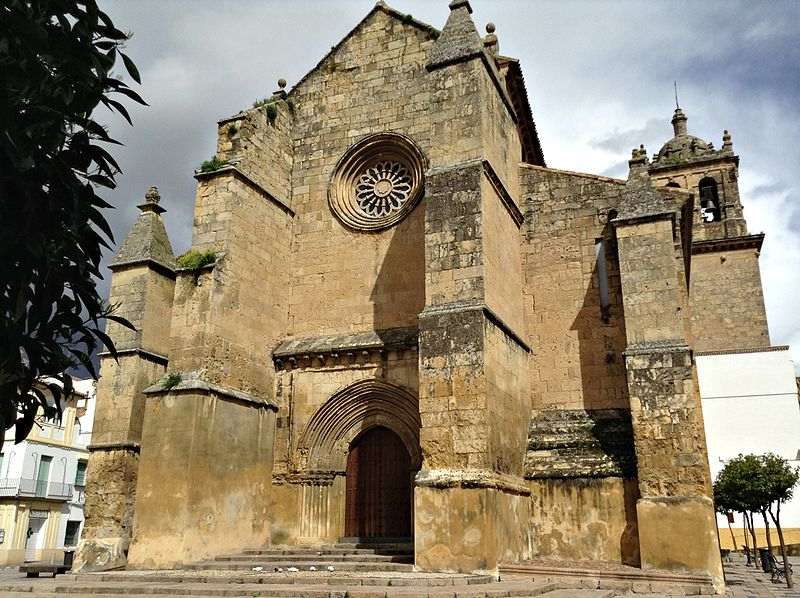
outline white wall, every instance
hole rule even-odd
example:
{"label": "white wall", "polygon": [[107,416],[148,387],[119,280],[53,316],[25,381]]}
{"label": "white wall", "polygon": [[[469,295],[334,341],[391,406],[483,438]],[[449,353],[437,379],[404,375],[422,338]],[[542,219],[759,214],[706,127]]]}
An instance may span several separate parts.
{"label": "white wall", "polygon": [[[42,455],[50,456],[52,460],[50,467],[49,483],[74,484],[79,459],[88,460],[88,454],[85,449],[90,444],[95,402],[95,384],[93,380],[74,380],[75,393],[84,396],[77,398],[77,407],[84,411],[84,415],[77,417],[74,438],[64,438],[64,428],[50,423],[44,423],[43,441],[27,440],[15,445],[13,427],[6,432],[6,439],[2,449],[4,457],[0,473],[0,479],[9,479],[15,484],[19,478],[28,479],[36,479],[38,464]],[[62,548],[68,520],[83,521],[84,493],[83,487],[75,487],[70,498],[66,498],[57,508],[61,512],[58,522],[57,545],[46,548]],[[49,443],[50,439],[69,443],[73,446],[61,446]],[[13,490],[0,494],[13,495]]]}
{"label": "white wall", "polygon": [[[790,460],[791,465],[800,465],[800,407],[793,364],[788,349],[713,355],[697,355],[696,359],[711,472],[714,480],[726,461],[740,454],[772,452]],[[781,508],[781,521],[783,526],[800,528],[800,487],[797,487],[793,501]],[[719,516],[719,526],[727,526],[727,519]],[[742,522],[737,514],[734,527],[742,527]]]}

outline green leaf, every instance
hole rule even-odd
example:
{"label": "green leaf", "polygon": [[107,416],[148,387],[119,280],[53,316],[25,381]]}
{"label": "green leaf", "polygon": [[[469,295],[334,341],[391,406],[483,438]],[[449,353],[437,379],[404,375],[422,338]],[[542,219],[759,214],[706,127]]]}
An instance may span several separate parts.
{"label": "green leaf", "polygon": [[121,52],[118,53],[122,58],[127,71],[130,75],[137,83],[141,84],[139,72],[132,60],[125,54]]}
{"label": "green leaf", "polygon": [[136,327],[125,318],[117,315],[110,314],[106,314],[105,318],[121,325],[135,332],[137,331]]}

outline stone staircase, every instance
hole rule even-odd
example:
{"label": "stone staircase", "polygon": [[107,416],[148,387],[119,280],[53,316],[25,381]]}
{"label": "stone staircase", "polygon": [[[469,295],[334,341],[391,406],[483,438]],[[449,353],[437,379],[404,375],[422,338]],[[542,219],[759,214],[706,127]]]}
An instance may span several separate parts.
{"label": "stone staircase", "polygon": [[22,577],[0,581],[0,596],[7,598],[118,598],[122,596],[143,596],[155,598],[182,596],[204,596],[302,598],[479,598],[546,596],[550,598],[607,598],[618,593],[613,589],[587,589],[585,584],[574,581],[566,583],[543,576],[539,577],[504,575],[502,582],[490,575],[418,573],[413,571],[413,544],[406,542],[343,542],[321,546],[254,549],[189,565],[179,570],[157,571],[122,571],[59,576],[55,579],[27,579]]}
{"label": "stone staircase", "polygon": [[252,571],[259,567],[264,572],[286,571],[290,566],[307,573],[312,566],[318,571],[329,572],[327,567],[332,567],[335,572],[411,572],[413,568],[413,542],[383,542],[379,543],[363,542],[339,543],[306,548],[279,548],[246,550],[241,554],[217,557],[212,560],[188,565],[183,569],[197,571]]}

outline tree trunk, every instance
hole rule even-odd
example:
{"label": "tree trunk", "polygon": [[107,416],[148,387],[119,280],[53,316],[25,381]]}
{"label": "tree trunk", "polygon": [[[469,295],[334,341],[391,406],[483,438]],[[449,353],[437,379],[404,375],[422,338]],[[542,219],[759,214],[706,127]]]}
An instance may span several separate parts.
{"label": "tree trunk", "polygon": [[778,535],[784,567],[786,583],[788,588],[793,588],[793,582],[792,575],[788,558],[784,539],[780,522],[780,501],[777,501],[777,515],[773,515],[771,508],[770,510],[770,514],[775,524]]}
{"label": "tree trunk", "polygon": [[749,543],[748,535],[749,531],[747,523],[747,517],[745,511],[741,512],[743,520],[743,537],[745,546],[746,562],[746,566],[751,566],[751,553]]}
{"label": "tree trunk", "polygon": [[761,511],[762,516],[765,526],[765,530],[767,546],[770,553],[774,552],[771,540],[769,521],[766,510]]}
{"label": "tree trunk", "polygon": [[731,535],[733,550],[735,552],[738,550],[737,545],[736,539],[731,525],[731,518],[728,518],[726,513],[726,517],[730,534]]}
{"label": "tree trunk", "polygon": [[753,557],[756,568],[761,568],[759,555],[758,552],[758,544],[755,531],[754,524],[754,516],[752,512],[749,512],[748,515],[749,528],[751,536],[753,543]]}

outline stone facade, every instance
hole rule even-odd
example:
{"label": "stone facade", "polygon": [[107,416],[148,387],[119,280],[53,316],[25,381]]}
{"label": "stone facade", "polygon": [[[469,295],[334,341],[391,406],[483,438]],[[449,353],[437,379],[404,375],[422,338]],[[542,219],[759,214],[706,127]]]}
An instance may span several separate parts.
{"label": "stone facade", "polygon": [[[480,38],[467,0],[454,0],[442,32],[380,3],[288,93],[283,82],[267,103],[220,121],[217,153],[224,167],[198,175],[192,250],[212,253],[213,262],[199,269],[180,268],[173,257],[153,194],[113,266],[112,299],[137,326],[137,333],[109,328],[122,350],[119,362],[104,358],[92,470],[91,544],[117,538],[132,566],[169,567],[250,546],[331,542],[362,529],[349,518],[351,500],[370,505],[372,536],[381,536],[395,512],[411,513],[417,568],[435,571],[496,571],[499,563],[536,558],[607,561],[706,574],[722,588],[693,350],[769,343],[756,257],[761,238],[747,235],[736,185],[738,162],[728,135],[721,151],[687,133],[683,113],[675,113],[675,136],[651,162],[642,148],[634,151],[628,181],[546,168],[518,61],[501,55],[493,26]],[[377,463],[353,465],[356,451],[376,427],[393,433],[409,467],[407,496],[381,496]]]}

